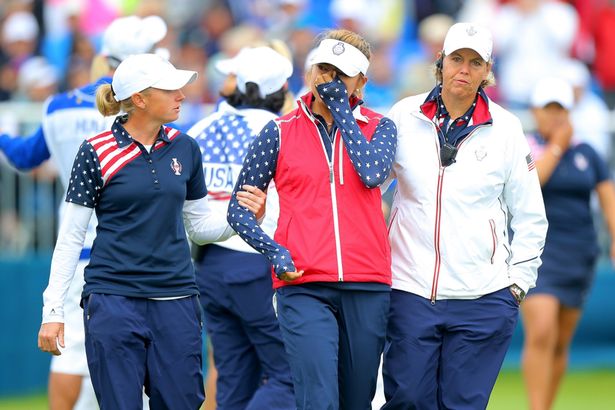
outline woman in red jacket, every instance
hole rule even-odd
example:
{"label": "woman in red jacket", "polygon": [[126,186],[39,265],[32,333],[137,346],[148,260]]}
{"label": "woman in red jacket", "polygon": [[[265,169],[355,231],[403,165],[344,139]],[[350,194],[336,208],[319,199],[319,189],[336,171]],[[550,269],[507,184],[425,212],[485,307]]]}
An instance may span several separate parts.
{"label": "woman in red jacket", "polygon": [[228,221],[241,237],[267,257],[273,266],[278,316],[291,367],[298,409],[370,409],[376,386],[376,378],[385,335],[390,293],[390,251],[378,187],[388,177],[396,148],[396,129],[390,120],[364,107],[358,97],[365,83],[370,54],[369,44],[357,34],[346,30],[335,30],[324,33],[309,62],[311,68],[305,76],[311,90],[299,100],[299,108],[267,124],[253,143],[244,163],[235,191],[245,183],[264,188],[274,179],[280,200],[280,216],[273,240],[263,233],[252,216],[242,210],[234,198],[229,205]]}

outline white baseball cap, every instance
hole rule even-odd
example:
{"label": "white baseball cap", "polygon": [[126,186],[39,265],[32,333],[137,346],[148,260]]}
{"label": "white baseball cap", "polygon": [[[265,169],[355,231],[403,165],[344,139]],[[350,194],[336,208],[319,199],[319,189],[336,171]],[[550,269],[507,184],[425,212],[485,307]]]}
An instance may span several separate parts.
{"label": "white baseball cap", "polygon": [[357,48],[348,43],[333,39],[323,39],[310,55],[310,57],[307,63],[311,66],[316,64],[327,63],[334,66],[350,77],[354,77],[360,73],[366,74],[369,66],[369,59]]}
{"label": "white baseball cap", "polygon": [[235,73],[237,77],[237,87],[242,93],[246,93],[246,85],[249,81],[259,86],[259,95],[263,98],[281,89],[292,74],[293,70],[292,64],[288,59],[269,47],[263,46],[262,47],[246,48],[242,49],[234,62],[235,66]]}
{"label": "white baseball cap", "polygon": [[573,59],[567,59],[558,64],[556,71],[558,76],[566,80],[574,87],[578,87],[585,88],[589,86],[591,79],[591,75],[587,65],[579,60]]}
{"label": "white baseball cap", "polygon": [[32,13],[26,12],[14,12],[7,17],[2,28],[2,35],[5,42],[28,41],[34,41],[38,35],[39,31],[38,23]]}
{"label": "white baseball cap", "polygon": [[154,54],[137,54],[128,57],[120,63],[113,76],[112,83],[112,88],[115,95],[114,97],[116,101],[122,101],[134,94],[150,87],[165,90],[177,90],[194,81],[198,75],[196,71],[182,70],[176,69],[169,61],[158,55]]}
{"label": "white baseball cap", "polygon": [[542,108],[551,103],[558,103],[564,108],[568,110],[572,108],[574,103],[574,96],[572,86],[566,81],[560,78],[554,77],[547,77],[538,81],[532,92],[531,101],[532,106],[536,108]]}
{"label": "white baseball cap", "polygon": [[20,68],[18,74],[18,86],[23,90],[33,87],[46,87],[58,83],[59,79],[59,74],[55,68],[43,57],[38,56],[27,59]]}
{"label": "white baseball cap", "polygon": [[248,48],[243,47],[235,56],[230,58],[226,58],[218,60],[215,64],[215,68],[222,74],[227,75],[236,74],[240,65],[241,56]]}
{"label": "white baseball cap", "polygon": [[443,45],[444,54],[448,55],[460,49],[467,48],[474,50],[482,57],[484,61],[489,62],[491,58],[493,46],[492,34],[487,28],[473,23],[456,23],[450,27],[446,35]]}
{"label": "white baseball cap", "polygon": [[167,30],[167,25],[161,17],[153,15],[143,18],[136,16],[121,17],[114,20],[106,29],[103,35],[101,53],[106,56],[114,58],[121,61],[134,54],[150,53],[156,44],[166,36]]}

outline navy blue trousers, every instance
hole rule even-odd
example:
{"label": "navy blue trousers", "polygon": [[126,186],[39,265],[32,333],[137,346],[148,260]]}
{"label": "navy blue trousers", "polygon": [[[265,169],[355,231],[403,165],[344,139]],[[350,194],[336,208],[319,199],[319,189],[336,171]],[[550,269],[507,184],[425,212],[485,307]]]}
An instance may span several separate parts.
{"label": "navy blue trousers", "polygon": [[474,300],[438,300],[433,306],[430,300],[405,291],[393,290],[391,297],[391,305],[383,365],[383,375],[385,395],[387,401],[381,410],[442,409],[468,410],[485,409],[510,342],[518,317],[518,305],[508,287]]}
{"label": "navy blue trousers", "polygon": [[206,246],[204,258],[197,266],[197,281],[201,294],[201,301],[205,314],[206,329],[212,343],[215,366],[218,372],[216,397],[218,410],[289,410],[295,408],[292,378],[279,326],[272,304],[273,294],[270,263],[261,255],[234,251],[214,245]]}
{"label": "navy blue trousers", "polygon": [[286,348],[289,354],[295,387],[296,405],[298,410],[371,410],[371,402],[375,394],[377,375],[384,343],[390,296],[390,291],[345,290],[341,288],[315,284],[283,286],[277,290],[277,310]]}
{"label": "navy blue trousers", "polygon": [[201,313],[197,296],[171,300],[153,300],[102,294],[91,294],[84,302],[85,342],[88,365],[92,382],[101,410],[141,410],[143,406],[143,387],[148,395],[150,410],[172,409],[199,409],[204,400],[202,365]]}

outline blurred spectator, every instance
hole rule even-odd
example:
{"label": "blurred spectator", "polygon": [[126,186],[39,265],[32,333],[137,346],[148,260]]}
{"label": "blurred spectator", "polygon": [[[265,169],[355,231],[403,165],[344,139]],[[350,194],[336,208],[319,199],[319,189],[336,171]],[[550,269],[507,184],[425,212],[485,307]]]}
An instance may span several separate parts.
{"label": "blurred spectator", "polygon": [[286,40],[290,37],[292,30],[296,27],[298,20],[301,16],[305,6],[306,0],[278,0],[273,2],[276,7],[269,20],[269,26],[267,30],[268,37]]}
{"label": "blurred spectator", "polygon": [[615,2],[610,0],[596,13],[596,17],[594,29],[595,52],[594,71],[603,89],[606,102],[610,109],[615,109]]}
{"label": "blurred spectator", "polygon": [[25,62],[18,71],[18,81],[17,98],[26,101],[41,102],[45,101],[48,97],[57,92],[59,76],[56,69],[48,63],[44,57],[32,57]]}
{"label": "blurred spectator", "polygon": [[528,106],[530,93],[538,79],[551,75],[553,67],[557,67],[569,54],[577,31],[578,17],[574,8],[567,3],[551,0],[512,0],[501,7],[497,13],[491,27],[495,38],[497,63],[499,91],[503,102],[514,108],[524,107]]}
{"label": "blurred spectator", "polygon": [[[573,89],[562,79],[545,78],[540,80],[532,94],[532,112],[537,125],[537,133],[528,137],[542,189],[547,218],[549,225],[536,287],[530,290],[526,299],[521,305],[525,338],[522,356],[522,364],[529,406],[533,410],[551,410],[567,367],[570,347],[574,334],[595,275],[595,269],[600,249],[591,212],[590,199],[593,192],[597,195],[610,238],[615,237],[615,189],[606,164],[588,144],[571,142],[573,127],[568,113],[573,104]],[[609,256],[615,261],[615,242],[611,242]]]}
{"label": "blurred spectator", "polygon": [[608,163],[611,157],[611,148],[612,144],[609,129],[610,112],[604,100],[592,90],[591,77],[589,70],[585,64],[578,60],[571,59],[564,62],[557,71],[560,77],[567,81],[573,87],[575,104],[570,111],[570,115],[574,131],[574,138],[580,142],[588,143]]}
{"label": "blurred spectator", "polygon": [[434,14],[421,21],[418,28],[418,34],[419,44],[416,52],[412,54],[403,62],[399,68],[399,73],[400,91],[396,98],[402,98],[411,95],[415,95],[423,92],[427,89],[431,89],[435,85],[436,81],[433,71],[433,65],[437,58],[437,54],[442,51],[444,39],[448,30],[454,23],[454,19],[448,15],[442,14]]}
{"label": "blurred spectator", "polygon": [[370,7],[370,0],[331,0],[330,5],[330,13],[337,26],[352,31],[366,33],[369,39],[373,33],[371,31],[375,21],[378,18],[379,8],[375,7]]}
{"label": "blurred spectator", "polygon": [[463,3],[463,0],[414,0],[414,5],[416,20],[419,23],[425,18],[433,14],[440,13],[446,14],[452,16],[456,15]]}
{"label": "blurred spectator", "polygon": [[372,43],[371,58],[370,68],[368,74],[369,81],[364,88],[363,100],[371,107],[380,111],[386,111],[395,102],[398,97],[394,86],[395,74],[394,76],[393,66],[390,55],[390,46],[386,43]]}
{"label": "blurred spectator", "polygon": [[225,79],[225,75],[215,68],[217,62],[223,60],[231,58],[237,55],[242,48],[250,46],[263,45],[265,41],[264,34],[261,29],[255,26],[247,24],[240,24],[226,31],[220,38],[218,42],[219,46],[219,52],[213,54],[208,54],[210,56],[206,74],[210,80],[209,87],[211,95],[217,96],[218,90],[222,89]]}
{"label": "blurred spectator", "polygon": [[33,14],[29,12],[19,11],[9,14],[6,18],[2,26],[2,48],[3,52],[0,76],[0,96],[7,100],[16,88],[18,71],[23,63],[34,54],[36,50],[39,31],[39,26]]}
{"label": "blurred spectator", "polygon": [[464,21],[476,23],[486,27],[490,27],[497,12],[501,2],[500,0],[465,0],[457,15],[457,20],[464,22]]}

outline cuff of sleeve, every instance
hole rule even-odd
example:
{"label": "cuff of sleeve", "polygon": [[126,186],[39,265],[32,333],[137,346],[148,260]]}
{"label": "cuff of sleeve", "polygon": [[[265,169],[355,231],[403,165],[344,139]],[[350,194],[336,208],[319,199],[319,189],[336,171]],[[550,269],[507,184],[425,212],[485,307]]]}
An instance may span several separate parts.
{"label": "cuff of sleeve", "polygon": [[55,322],[64,323],[64,317],[63,308],[56,307],[54,308],[50,308],[44,307],[42,317],[42,323],[48,323]]}
{"label": "cuff of sleeve", "polygon": [[257,223],[260,227],[261,226],[265,219],[266,215],[266,213],[264,213],[261,217],[257,219]]}
{"label": "cuff of sleeve", "polygon": [[287,263],[279,264],[277,263],[273,264],[275,273],[279,279],[280,275],[286,272],[292,272],[296,271],[296,268],[289,256],[289,260],[291,261]]}

